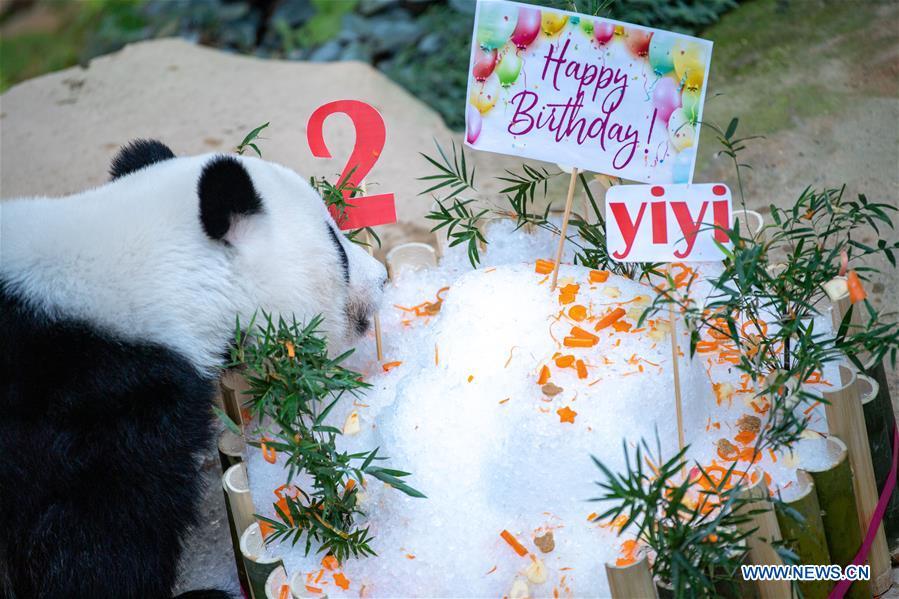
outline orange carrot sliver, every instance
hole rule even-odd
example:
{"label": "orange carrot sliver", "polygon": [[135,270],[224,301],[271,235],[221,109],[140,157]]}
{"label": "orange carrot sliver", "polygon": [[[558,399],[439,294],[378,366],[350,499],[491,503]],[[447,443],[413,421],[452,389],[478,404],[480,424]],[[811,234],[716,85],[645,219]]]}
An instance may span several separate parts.
{"label": "orange carrot sliver", "polygon": [[586,339],[591,340],[597,340],[597,337],[591,333],[579,327],[573,326],[570,332],[570,336],[578,338]]}
{"label": "orange carrot sliver", "polygon": [[343,573],[335,573],[333,576],[333,580],[337,586],[344,590],[348,590],[351,582],[347,579]]}
{"label": "orange carrot sliver", "polygon": [[571,307],[568,312],[570,318],[574,320],[579,322],[585,319],[587,314],[587,309],[582,305],[578,304]]}
{"label": "orange carrot sliver", "polygon": [[518,555],[523,557],[527,555],[529,551],[510,533],[505,529],[501,531],[500,535],[515,551]]}
{"label": "orange carrot sliver", "polygon": [[540,374],[538,378],[537,384],[542,386],[550,379],[551,373],[548,367],[544,365],[541,369]]}
{"label": "orange carrot sliver", "polygon": [[569,336],[563,339],[563,346],[575,348],[573,347],[587,348],[592,347],[598,343],[598,338],[590,339]]}
{"label": "orange carrot sliver", "polygon": [[321,564],[325,569],[330,570],[336,570],[339,566],[337,559],[332,555],[328,554],[321,560]]}
{"label": "orange carrot sliver", "polygon": [[393,362],[388,362],[382,365],[382,368],[384,372],[388,372],[394,368],[399,367],[402,363],[402,361],[391,361]]}
{"label": "orange carrot sliver", "polygon": [[579,379],[583,379],[587,378],[588,374],[587,369],[583,360],[578,359],[576,362],[576,366],[578,377]]}
{"label": "orange carrot sliver", "polygon": [[541,274],[545,275],[551,273],[554,269],[555,263],[550,261],[538,259],[535,264],[535,272]]}
{"label": "orange carrot sliver", "polygon": [[626,310],[620,307],[618,307],[599,320],[597,324],[594,328],[598,331],[613,324],[626,314]]}
{"label": "orange carrot sliver", "polygon": [[286,584],[285,584],[281,586],[279,593],[279,599],[290,599],[290,586]]}
{"label": "orange carrot sliver", "polygon": [[866,293],[858,276],[854,270],[849,270],[847,277],[847,283],[850,302],[853,304],[866,300]]}

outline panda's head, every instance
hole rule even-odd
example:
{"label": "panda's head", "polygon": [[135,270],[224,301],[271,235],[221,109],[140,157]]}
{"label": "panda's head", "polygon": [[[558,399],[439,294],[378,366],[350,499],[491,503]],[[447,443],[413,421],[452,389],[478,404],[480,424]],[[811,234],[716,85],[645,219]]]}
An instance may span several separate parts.
{"label": "panda's head", "polygon": [[[181,201],[195,201],[193,225],[206,258],[197,264],[226,269],[230,279],[231,306],[244,323],[258,310],[304,322],[318,314],[324,315],[324,329],[331,341],[340,344],[354,341],[369,330],[386,278],[385,268],[364,249],[346,238],[338,228],[319,195],[306,180],[291,169],[257,158],[232,155],[211,155],[188,158],[175,158],[171,151],[159,142],[142,140],[126,146],[112,164],[112,178],[153,177],[166,178],[165,164],[173,163],[174,178],[180,182],[193,179],[194,196]],[[233,331],[233,315],[226,324]]]}

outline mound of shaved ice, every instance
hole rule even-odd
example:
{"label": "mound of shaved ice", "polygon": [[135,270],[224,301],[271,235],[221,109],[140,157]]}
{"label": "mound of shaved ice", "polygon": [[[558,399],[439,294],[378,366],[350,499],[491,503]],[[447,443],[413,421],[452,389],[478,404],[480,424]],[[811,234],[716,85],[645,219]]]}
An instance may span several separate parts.
{"label": "mound of shaved ice", "polygon": [[[352,451],[379,448],[379,454],[391,457],[383,465],[413,473],[408,482],[428,499],[410,498],[369,476],[359,501],[367,515],[356,523],[370,525],[376,557],[348,560],[338,571],[324,568],[321,554],[304,555],[304,545],[270,544],[269,551],[283,559],[289,575],[299,574],[302,594],[359,597],[509,596],[514,584],[535,596],[609,596],[603,564],[617,560],[629,532],[593,520],[608,507],[588,500],[600,495],[600,473],[591,460],[592,454],[614,471],[624,471],[622,444],[659,439],[666,458],[678,450],[669,322],[661,317],[636,330],[637,318],[655,294],[650,286],[611,274],[605,282],[591,282],[590,269],[572,265],[573,251],[568,247],[555,292],[546,275],[535,272],[536,259],[552,260],[557,238],[542,229],[530,234],[514,230],[512,223],[499,222],[489,229],[489,246],[477,271],[472,269],[463,248],[450,248],[436,269],[404,273],[388,287],[381,313],[385,362],[377,362],[373,338],[362,342],[346,365],[363,373],[372,388],[355,402],[347,399],[330,414],[330,423],[341,428],[352,412],[359,414],[360,432],[338,437],[338,449]],[[688,336],[682,325],[677,331],[685,433],[692,457],[704,465],[721,462],[717,443],[722,437],[741,448],[735,437],[750,415],[761,418],[737,370],[706,355],[688,359]],[[764,456],[756,465],[770,475],[772,492],[793,485],[802,459],[817,463],[828,459],[819,434],[810,431],[803,452]],[[252,447],[248,456],[250,485],[257,513],[275,518],[273,490],[285,483],[284,455],[271,465]],[[628,332],[611,327],[593,330],[600,318],[616,307],[625,308]],[[569,348],[563,344],[575,325],[599,338],[594,346]],[[808,411],[812,430],[827,430],[821,406]],[[558,367],[555,358],[568,355],[584,362],[586,377],[573,366]],[[529,553],[522,557],[500,534],[507,530]],[[588,316],[583,322],[570,318],[572,305],[585,306]],[[562,289],[571,290],[578,286],[573,302],[560,303]],[[382,363],[401,362],[385,372]],[[539,380],[545,366],[549,380]]]}

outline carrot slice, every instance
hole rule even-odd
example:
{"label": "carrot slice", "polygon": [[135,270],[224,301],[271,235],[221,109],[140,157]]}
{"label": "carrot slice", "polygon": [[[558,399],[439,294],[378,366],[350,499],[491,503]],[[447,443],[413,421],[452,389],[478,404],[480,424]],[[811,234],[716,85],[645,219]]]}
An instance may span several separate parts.
{"label": "carrot slice", "polygon": [[847,277],[847,283],[850,301],[853,304],[866,300],[866,293],[858,276],[854,270],[849,270]]}
{"label": "carrot slice", "polygon": [[589,274],[589,279],[591,283],[601,283],[606,282],[609,276],[609,271],[591,270]]}
{"label": "carrot slice", "polygon": [[751,444],[756,438],[756,433],[749,431],[742,431],[734,437],[736,441],[742,444],[747,445]]}
{"label": "carrot slice", "polygon": [[510,533],[505,529],[501,531],[500,535],[515,551],[518,555],[523,557],[527,555],[529,551]]}
{"label": "carrot slice", "polygon": [[718,347],[718,341],[710,341],[702,340],[697,342],[696,349],[696,353],[709,353],[715,351]]}
{"label": "carrot slice", "polygon": [[596,336],[589,332],[579,327],[573,326],[570,332],[570,336],[590,340],[599,340]]}
{"label": "carrot slice", "polygon": [[279,593],[279,599],[290,599],[290,586],[285,584],[281,586]]}
{"label": "carrot slice", "polygon": [[344,590],[348,590],[351,582],[347,579],[343,573],[335,573],[333,576],[333,580],[337,586]]}
{"label": "carrot slice", "polygon": [[562,355],[555,359],[555,363],[557,367],[563,368],[570,367],[575,361],[574,355]]}
{"label": "carrot slice", "polygon": [[583,360],[578,359],[576,362],[576,366],[578,377],[579,379],[583,379],[587,378],[588,374],[587,369]]}
{"label": "carrot slice", "polygon": [[586,318],[587,312],[586,308],[583,305],[577,304],[568,309],[570,310],[568,312],[570,318],[578,322],[582,321]]}
{"label": "carrot slice", "polygon": [[626,310],[620,307],[613,310],[598,321],[594,329],[598,331],[613,324],[626,314]]}
{"label": "carrot slice", "polygon": [[[625,321],[618,321],[612,324],[613,329],[617,332],[628,332],[632,328],[631,324]],[[640,329],[641,331],[644,329]]]}
{"label": "carrot slice", "polygon": [[394,368],[399,367],[402,363],[402,361],[393,361],[391,362],[383,363],[382,368],[384,372],[388,372]]}
{"label": "carrot slice", "polygon": [[572,337],[571,336],[563,338],[563,345],[566,347],[576,348],[574,347],[583,348],[587,348],[595,346],[598,342],[598,338],[591,339],[587,339],[578,337]]}
{"label": "carrot slice", "polygon": [[544,365],[541,369],[540,374],[538,378],[537,384],[542,386],[550,379],[551,373],[548,367]]}
{"label": "carrot slice", "polygon": [[328,554],[321,560],[321,564],[325,569],[330,570],[335,570],[340,566],[337,560],[332,554]]}
{"label": "carrot slice", "polygon": [[543,274],[545,275],[550,273],[554,270],[555,262],[539,259],[535,262],[535,272],[539,274]]}

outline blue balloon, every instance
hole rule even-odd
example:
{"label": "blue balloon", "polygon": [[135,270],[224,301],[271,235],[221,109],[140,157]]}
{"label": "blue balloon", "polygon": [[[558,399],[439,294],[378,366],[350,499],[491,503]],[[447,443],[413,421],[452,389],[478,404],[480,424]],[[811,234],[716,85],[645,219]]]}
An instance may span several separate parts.
{"label": "blue balloon", "polygon": [[674,69],[674,65],[672,51],[675,40],[673,36],[658,32],[653,35],[650,43],[648,56],[650,64],[656,74],[660,76],[664,75],[670,72]]}
{"label": "blue balloon", "polygon": [[678,153],[673,159],[672,172],[673,183],[678,184],[684,184],[690,182],[691,167],[695,157],[695,148],[688,148]]}

